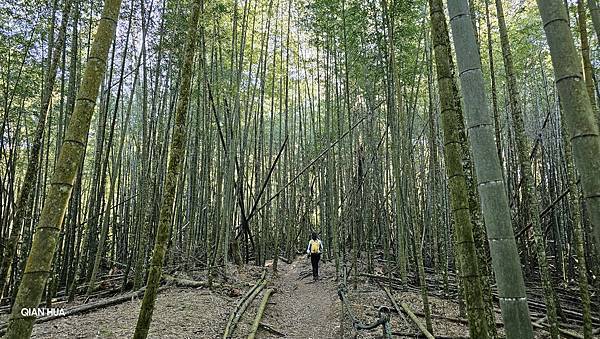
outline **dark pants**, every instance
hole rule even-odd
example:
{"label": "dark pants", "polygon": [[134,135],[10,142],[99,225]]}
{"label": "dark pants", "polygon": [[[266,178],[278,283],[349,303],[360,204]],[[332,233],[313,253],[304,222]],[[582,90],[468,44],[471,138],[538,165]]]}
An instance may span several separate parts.
{"label": "dark pants", "polygon": [[312,266],[313,278],[316,279],[318,278],[318,267],[321,254],[322,253],[312,253],[311,256],[311,262]]}

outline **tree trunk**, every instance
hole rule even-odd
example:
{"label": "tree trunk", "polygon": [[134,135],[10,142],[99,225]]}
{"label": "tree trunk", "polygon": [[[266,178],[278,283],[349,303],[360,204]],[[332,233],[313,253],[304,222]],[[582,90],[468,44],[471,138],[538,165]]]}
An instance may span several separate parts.
{"label": "tree trunk", "polygon": [[169,227],[172,221],[173,207],[176,189],[184,158],[186,140],[186,121],[190,94],[193,63],[197,41],[198,22],[203,0],[196,0],[192,5],[192,11],[189,22],[187,43],[181,72],[182,76],[178,102],[175,114],[175,120],[168,166],[163,196],[160,209],[158,226],[146,288],[139,315],[134,336],[135,339],[143,339],[147,337],[159,283],[162,272],[163,263],[169,240]]}
{"label": "tree trunk", "polygon": [[600,113],[597,106],[593,75],[594,71],[590,55],[589,40],[587,30],[587,17],[583,0],[577,0],[577,20],[579,31],[581,44],[580,47],[583,64],[583,72],[586,88],[589,96],[592,109],[595,114],[599,124],[600,124]]}
{"label": "tree trunk", "polygon": [[114,35],[121,4],[121,0],[106,0],[102,16],[99,22],[97,30],[80,87],[74,111],[69,123],[47,196],[34,237],[21,285],[19,287],[7,331],[6,338],[17,339],[30,337],[33,324],[33,317],[25,317],[21,315],[21,309],[38,307],[47,278],[50,271],[57,240],[80,161],[84,148],[99,88],[103,78],[106,65],[106,60]]}
{"label": "tree trunk", "polygon": [[582,71],[579,57],[573,41],[565,8],[560,0],[537,0],[538,6],[542,19],[551,54],[557,89],[562,106],[562,118],[566,120],[566,125],[571,143],[574,162],[579,173],[585,201],[591,224],[596,246],[600,246],[600,175],[600,136],[599,129],[582,76]]}
{"label": "tree trunk", "polygon": [[588,0],[588,5],[591,15],[593,24],[597,39],[599,39],[600,41],[600,8],[597,3],[596,0]]}
{"label": "tree trunk", "polygon": [[485,308],[482,291],[480,271],[477,258],[473,234],[473,225],[469,209],[469,202],[467,180],[463,167],[463,146],[466,141],[462,113],[458,99],[458,91],[455,81],[448,31],[444,14],[442,0],[429,0],[432,31],[441,108],[441,119],[444,141],[444,156],[449,187],[453,221],[456,236],[457,256],[461,281],[466,302],[470,334],[474,338],[488,338],[487,320],[481,316]]}
{"label": "tree trunk", "polygon": [[523,277],[511,222],[510,211],[504,186],[504,182],[495,144],[493,121],[489,112],[479,54],[470,18],[467,0],[448,0],[448,5],[455,49],[457,56],[459,74],[464,98],[467,122],[467,129],[475,166],[479,193],[485,222],[492,260],[506,332],[508,338],[533,338],[533,331],[530,319]]}
{"label": "tree trunk", "polygon": [[495,0],[496,4],[504,66],[507,79],[507,84],[516,144],[517,157],[522,178],[521,189],[522,198],[521,204],[522,220],[527,224],[530,217],[533,226],[536,256],[538,262],[547,310],[548,321],[550,326],[550,334],[553,339],[558,339],[558,329],[554,291],[551,284],[546,253],[546,244],[540,218],[539,197],[536,190],[532,166],[529,155],[530,151],[529,143],[525,134],[524,120],[514,68],[508,34],[503,11],[502,0]]}

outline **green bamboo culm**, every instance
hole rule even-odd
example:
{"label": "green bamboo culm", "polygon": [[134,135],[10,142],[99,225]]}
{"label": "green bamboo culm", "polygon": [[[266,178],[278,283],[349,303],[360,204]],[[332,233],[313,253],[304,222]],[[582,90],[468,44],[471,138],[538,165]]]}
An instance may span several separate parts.
{"label": "green bamboo culm", "polygon": [[583,331],[584,339],[592,339],[593,324],[591,316],[590,295],[587,277],[587,268],[584,244],[584,233],[582,223],[582,219],[580,206],[579,191],[576,184],[576,177],[573,162],[570,141],[564,120],[561,120],[561,124],[562,136],[565,149],[565,159],[567,174],[567,181],[569,189],[568,199],[569,207],[571,214],[573,233],[575,242],[575,246],[578,262],[577,268],[579,289],[582,306],[583,326]]}
{"label": "green bamboo culm", "polygon": [[177,183],[182,168],[186,142],[186,123],[189,101],[194,57],[197,43],[198,24],[203,0],[194,0],[191,13],[187,35],[188,35],[183,64],[181,71],[182,76],[178,102],[175,113],[175,124],[170,149],[169,161],[165,180],[164,193],[160,208],[159,221],[145,292],[137,322],[134,339],[142,339],[147,338],[162,271],[163,263],[168,244],[169,232],[171,223]]}
{"label": "green bamboo culm", "polygon": [[444,154],[454,229],[455,229],[460,279],[463,289],[469,323],[469,333],[472,338],[488,338],[489,329],[486,318],[481,315],[486,313],[486,307],[484,303],[481,277],[473,233],[473,224],[469,209],[469,197],[466,173],[463,168],[463,146],[466,142],[465,131],[462,112],[455,79],[447,25],[444,13],[442,0],[429,0],[432,36],[433,41],[441,110],[441,120],[444,142]]}
{"label": "green bamboo culm", "polygon": [[63,14],[58,36],[56,40],[52,54],[52,59],[48,67],[43,92],[35,135],[35,138],[30,149],[30,159],[27,166],[22,186],[20,188],[14,215],[12,222],[13,226],[9,239],[4,248],[0,268],[0,294],[4,291],[9,282],[11,276],[10,272],[13,259],[17,254],[17,246],[20,239],[22,229],[25,216],[31,213],[28,209],[28,202],[35,185],[40,161],[40,156],[49,108],[53,92],[57,71],[62,53],[73,2],[72,0],[67,0],[64,4]]}
{"label": "green bamboo culm", "polygon": [[15,300],[5,338],[12,339],[30,338],[33,326],[34,316],[23,316],[20,310],[38,307],[51,267],[57,241],[82,155],[85,151],[84,147],[94,110],[99,88],[104,76],[108,52],[114,37],[122,0],[106,0],[101,18],[92,44],[72,116],[69,122],[50,184],[45,203],[41,213],[39,222],[36,227],[30,252]]}
{"label": "green bamboo culm", "polygon": [[574,162],[580,176],[582,190],[593,232],[596,247],[600,246],[600,175],[600,136],[599,129],[586,88],[582,73],[581,58],[575,47],[566,10],[562,0],[537,0],[537,2],[550,50],[557,88],[562,107],[562,117],[565,121],[568,134],[571,144]]}
{"label": "green bamboo culm", "polygon": [[524,115],[521,104],[520,93],[518,89],[513,60],[503,8],[502,0],[496,0],[497,15],[506,81],[509,98],[509,102],[515,141],[518,164],[522,179],[521,191],[522,201],[519,211],[523,214],[523,220],[531,220],[535,245],[535,251],[540,273],[546,307],[546,314],[548,319],[550,336],[553,339],[559,339],[559,334],[557,315],[557,306],[554,297],[555,293],[552,287],[546,252],[546,243],[543,232],[539,204],[540,198],[537,191],[530,157],[531,147],[525,132],[524,121]]}
{"label": "green bamboo culm", "polygon": [[479,52],[470,18],[468,1],[464,0],[448,0],[448,8],[464,101],[469,142],[472,149],[479,193],[496,280],[501,310],[505,326],[507,339],[524,339],[533,338],[533,331],[528,308],[522,271],[511,222],[510,211],[494,137],[494,126],[493,119],[489,111]]}

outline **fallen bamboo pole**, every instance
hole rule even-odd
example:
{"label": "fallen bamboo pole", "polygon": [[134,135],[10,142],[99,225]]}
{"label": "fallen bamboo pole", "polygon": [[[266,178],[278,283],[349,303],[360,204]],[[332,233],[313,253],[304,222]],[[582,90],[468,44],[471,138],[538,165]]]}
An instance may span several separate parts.
{"label": "fallen bamboo pole", "polygon": [[[401,302],[400,304],[403,310],[408,314],[411,319],[417,326],[422,333],[429,339],[436,339],[419,320],[416,316],[404,302]],[[395,299],[388,288],[384,287],[379,284],[379,286],[383,288],[394,307],[398,313],[403,319],[407,323],[408,323],[401,313],[397,303]]]}
{"label": "fallen bamboo pole", "polygon": [[[421,333],[401,332],[394,332],[396,331],[392,332],[392,335],[396,336],[405,337],[412,337],[416,338],[421,337]],[[436,335],[435,339],[468,339],[471,337],[465,336],[460,336],[440,335]]]}
{"label": "fallen bamboo pole", "polygon": [[400,310],[400,308],[397,303],[390,291],[389,288],[381,286],[381,284],[378,285],[383,288],[392,304],[394,307],[394,308],[398,314],[403,320],[407,325],[408,323],[408,322]]}
{"label": "fallen bamboo pole", "polygon": [[248,339],[255,339],[256,334],[261,322],[262,317],[268,303],[270,297],[273,292],[273,289],[267,289],[264,294],[262,301],[260,305],[249,335],[248,334]]}
{"label": "fallen bamboo pole", "polygon": [[235,329],[239,320],[249,305],[258,294],[265,286],[267,282],[266,278],[266,271],[264,271],[259,281],[245,294],[243,298],[241,298],[236,307],[232,312],[229,317],[229,319],[223,334],[223,339],[227,339],[232,336]]}
{"label": "fallen bamboo pole", "polygon": [[271,325],[261,322],[258,326],[269,332],[273,334],[281,337],[285,337],[286,335],[286,334],[276,329]]}
{"label": "fallen bamboo pole", "polygon": [[[559,332],[560,332],[562,336],[575,339],[583,339],[585,338],[581,335],[561,328],[559,328]],[[544,330],[545,331],[549,331],[548,328],[549,327],[547,324],[543,324],[535,322],[532,322],[533,327]]]}
{"label": "fallen bamboo pole", "polygon": [[402,302],[400,304],[402,308],[408,315],[415,324],[416,324],[419,329],[427,339],[436,339],[419,320],[417,317],[408,306],[406,303]]}

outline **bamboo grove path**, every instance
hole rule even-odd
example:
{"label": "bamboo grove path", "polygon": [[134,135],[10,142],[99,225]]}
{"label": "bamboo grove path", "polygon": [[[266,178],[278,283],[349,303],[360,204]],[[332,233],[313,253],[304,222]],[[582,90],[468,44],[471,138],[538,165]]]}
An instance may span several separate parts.
{"label": "bamboo grove path", "polygon": [[[320,280],[313,282],[310,261],[304,256],[300,256],[290,264],[280,263],[278,276],[272,281],[277,292],[273,296],[265,312],[263,321],[285,332],[286,337],[293,338],[315,339],[320,338],[339,338],[340,320],[340,304],[337,294],[337,286],[335,280],[335,268],[333,263],[320,263]],[[262,338],[274,338],[278,337],[263,331],[257,337]]]}

